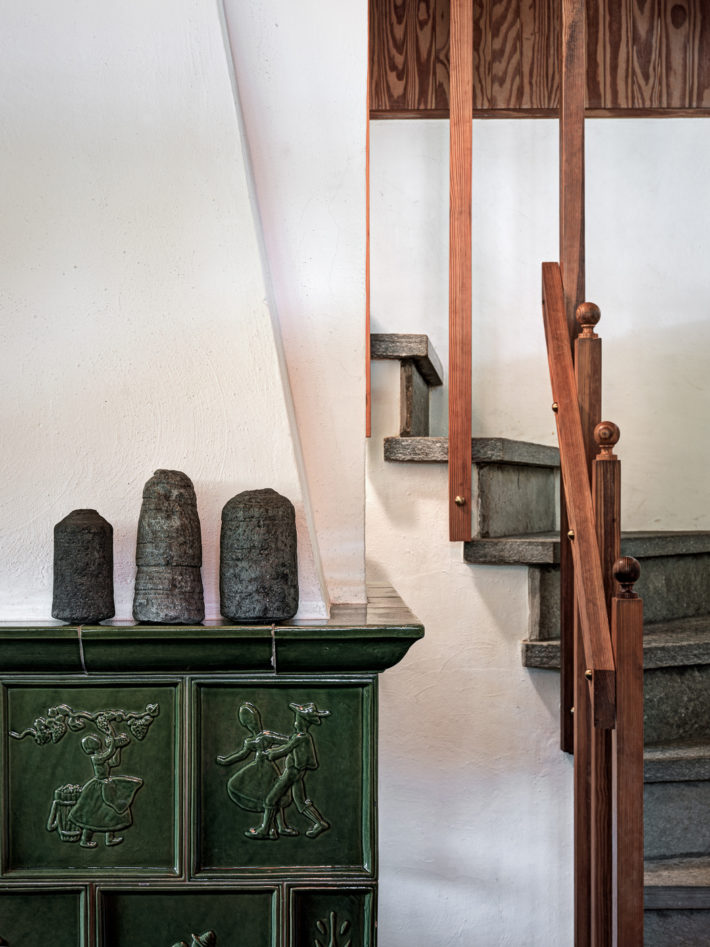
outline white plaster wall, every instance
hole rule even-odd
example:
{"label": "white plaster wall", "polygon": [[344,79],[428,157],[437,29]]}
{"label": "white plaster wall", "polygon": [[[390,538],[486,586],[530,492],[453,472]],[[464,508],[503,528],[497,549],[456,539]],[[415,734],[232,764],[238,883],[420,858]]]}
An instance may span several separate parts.
{"label": "white plaster wall", "polygon": [[0,428],[3,432],[1,515],[0,618],[42,620],[51,614],[52,525],[76,507],[96,507],[114,526],[116,617],[131,617],[136,528],[143,484],[158,466],[185,470],[195,483],[203,531],[206,617],[219,614],[218,571],[219,522],[222,505],[239,490],[271,486],[294,500],[299,528],[300,616],[323,616],[327,605],[314,541],[308,530],[308,494],[299,472],[297,435],[289,423],[289,388],[280,372],[277,333],[272,322],[218,3],[199,0],[142,0],[117,5],[93,0],[26,0],[1,6],[0,65],[4,90],[0,168],[4,183],[0,219],[0,336],[3,358]]}
{"label": "white plaster wall", "polygon": [[[698,119],[587,121],[587,295],[603,309],[599,330],[604,342],[604,415],[622,428],[618,452],[623,462],[622,516],[625,529],[710,529],[710,493],[705,472],[710,464],[710,439],[702,436],[710,410],[707,355],[710,350],[710,274],[706,222],[710,214],[710,124]],[[473,430],[476,435],[495,435],[556,443],[540,307],[540,262],[558,259],[557,214],[557,122],[543,120],[474,122],[473,379]],[[373,332],[427,332],[444,362],[448,352],[448,123],[436,121],[372,123],[372,312]],[[446,390],[433,394],[434,433],[446,433]]]}
{"label": "white plaster wall", "polygon": [[333,602],[364,601],[364,547],[365,167],[367,39],[367,4],[364,0],[324,3],[320,0],[260,0],[223,0],[255,176],[258,201],[311,495],[324,573]]}
{"label": "white plaster wall", "polygon": [[397,431],[399,384],[397,364],[378,362],[373,366],[373,429],[368,451],[367,549],[371,575],[394,585],[426,627],[426,634],[398,666],[380,678],[379,811],[380,848],[379,933],[381,947],[490,947],[530,945],[568,947],[572,940],[572,857],[571,762],[558,748],[558,675],[522,668],[519,645],[527,627],[527,570],[522,567],[472,567],[462,562],[461,544],[449,544],[446,509],[447,473],[444,465],[385,464],[382,457],[382,438]]}

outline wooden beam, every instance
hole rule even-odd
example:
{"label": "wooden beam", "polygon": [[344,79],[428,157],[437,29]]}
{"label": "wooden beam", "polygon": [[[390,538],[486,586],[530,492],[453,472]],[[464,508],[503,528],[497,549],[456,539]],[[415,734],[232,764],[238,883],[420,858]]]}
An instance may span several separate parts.
{"label": "wooden beam", "polygon": [[[368,57],[368,68],[366,98],[366,170],[365,181],[366,237],[365,262],[365,291],[366,295],[365,326],[365,434],[368,439],[371,435],[371,307],[370,303],[371,297],[370,266],[371,247],[370,234],[370,119],[371,59]],[[368,6],[368,34],[370,29],[372,12]]]}
{"label": "wooden beam", "polygon": [[570,336],[575,339],[577,332],[575,313],[577,306],[584,301],[585,292],[584,143],[586,53],[585,0],[561,0],[561,51],[560,112],[560,201],[560,263],[565,294],[565,305]]}
{"label": "wooden beam", "polygon": [[470,540],[472,535],[471,483],[472,479],[470,448],[472,429],[471,329],[472,309],[472,224],[471,217],[472,181],[473,46],[473,0],[451,0],[450,25],[451,35],[450,186],[449,341],[449,534],[452,541]]}

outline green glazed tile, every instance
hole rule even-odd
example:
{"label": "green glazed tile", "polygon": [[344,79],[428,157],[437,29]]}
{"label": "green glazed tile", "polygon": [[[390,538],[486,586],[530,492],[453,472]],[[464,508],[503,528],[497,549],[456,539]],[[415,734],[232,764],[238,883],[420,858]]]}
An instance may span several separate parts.
{"label": "green glazed tile", "polygon": [[101,947],[127,947],[132,944],[151,947],[223,947],[273,947],[277,942],[277,894],[274,888],[191,889],[177,886],[172,888],[152,888],[139,891],[115,891],[105,888],[100,891],[99,927]]}
{"label": "green glazed tile", "polygon": [[374,945],[373,920],[374,891],[365,888],[309,889],[292,889],[291,896],[291,929],[288,947],[367,947]]}
{"label": "green glazed tile", "polygon": [[85,944],[84,927],[84,892],[80,890],[60,890],[48,888],[32,891],[21,889],[0,889],[0,943],[6,943],[11,947],[44,947],[51,942],[54,947],[81,947]]}
{"label": "green glazed tile", "polygon": [[26,875],[58,875],[74,869],[82,875],[130,870],[176,873],[178,854],[177,840],[180,774],[178,693],[175,684],[155,683],[128,687],[112,681],[91,686],[69,682],[53,686],[14,683],[7,686],[3,730],[3,768],[7,775],[7,792],[3,815],[7,842],[4,871]]}
{"label": "green glazed tile", "polygon": [[197,686],[197,741],[193,821],[196,831],[196,871],[272,869],[287,877],[308,870],[373,872],[374,680],[369,679],[342,683],[325,679],[204,684]]}

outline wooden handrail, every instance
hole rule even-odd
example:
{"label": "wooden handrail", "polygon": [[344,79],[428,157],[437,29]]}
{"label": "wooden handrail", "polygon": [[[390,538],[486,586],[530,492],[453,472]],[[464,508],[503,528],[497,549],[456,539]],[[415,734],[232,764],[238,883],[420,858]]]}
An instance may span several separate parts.
{"label": "wooden handrail", "polygon": [[587,468],[585,447],[577,398],[577,391],[571,353],[561,272],[558,263],[542,263],[543,312],[556,421],[560,448],[562,477],[566,496],[570,528],[569,534],[575,569],[575,591],[584,648],[586,675],[589,680],[594,726],[610,730],[615,725],[615,668],[592,500]]}

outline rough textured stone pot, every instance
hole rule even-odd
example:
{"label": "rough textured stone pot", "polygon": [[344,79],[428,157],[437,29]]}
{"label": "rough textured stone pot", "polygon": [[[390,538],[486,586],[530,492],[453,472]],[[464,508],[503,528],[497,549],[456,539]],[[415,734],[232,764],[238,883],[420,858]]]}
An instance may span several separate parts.
{"label": "rough textured stone pot", "polygon": [[221,612],[223,616],[237,623],[254,623],[283,621],[293,617],[298,609],[297,537],[294,507],[289,500],[271,488],[242,492],[228,501],[222,512],[220,579]]}
{"label": "rough textured stone pot", "polygon": [[204,617],[204,597],[200,570],[202,562],[201,535],[194,488],[190,479],[183,472],[160,469],[145,485],[138,527],[136,558],[137,569],[133,610],[134,619],[141,622],[190,624],[202,621]]}
{"label": "rough textured stone pot", "polygon": [[65,621],[80,624],[94,624],[113,616],[115,612],[113,590],[113,528],[96,510],[73,510],[54,527],[54,565],[52,617]]}

